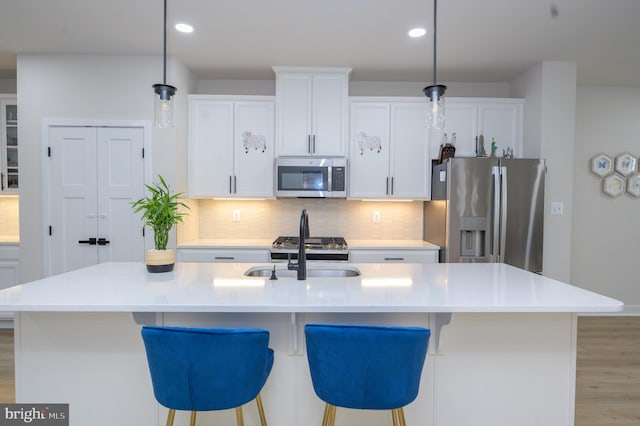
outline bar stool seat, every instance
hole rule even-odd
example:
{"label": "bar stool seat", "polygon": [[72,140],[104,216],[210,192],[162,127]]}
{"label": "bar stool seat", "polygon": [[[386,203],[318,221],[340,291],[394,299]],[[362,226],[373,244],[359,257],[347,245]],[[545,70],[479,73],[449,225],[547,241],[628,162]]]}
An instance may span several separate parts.
{"label": "bar stool seat", "polygon": [[191,425],[195,426],[196,412],[236,408],[237,425],[243,426],[242,405],[255,399],[257,404],[262,426],[267,426],[260,393],[272,369],[274,358],[273,350],[268,347],[269,339],[269,331],[261,329],[234,329],[143,326],[141,333],[145,346],[155,399],[162,405],[168,408],[167,426],[172,426],[176,410],[184,410],[191,411]]}
{"label": "bar stool seat", "polygon": [[317,396],[325,402],[325,410],[322,426],[334,426],[336,407],[355,409],[382,410],[391,410],[393,426],[405,426],[403,407],[413,401],[418,395],[421,374],[425,362],[431,330],[420,327],[326,324],[307,324],[305,328],[306,346],[308,361],[314,390]]}

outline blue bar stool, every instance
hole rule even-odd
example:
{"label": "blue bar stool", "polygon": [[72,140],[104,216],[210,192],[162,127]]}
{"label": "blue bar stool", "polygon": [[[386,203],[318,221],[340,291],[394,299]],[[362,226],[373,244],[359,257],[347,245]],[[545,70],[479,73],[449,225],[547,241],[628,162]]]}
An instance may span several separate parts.
{"label": "blue bar stool", "polygon": [[176,410],[184,410],[191,411],[191,426],[195,425],[197,411],[208,411],[235,408],[238,426],[244,425],[241,406],[255,398],[262,426],[267,425],[260,393],[273,366],[274,356],[273,350],[268,347],[269,335],[268,330],[258,329],[232,329],[144,326],[141,332],[145,347],[155,398],[162,405],[168,408],[167,426],[173,425]]}
{"label": "blue bar stool", "polygon": [[403,408],[417,397],[420,379],[426,356],[430,334],[430,329],[415,327],[352,325],[307,324],[305,330],[307,355],[314,390],[318,397],[326,403],[322,426],[334,426],[336,407],[355,409],[382,410],[391,410],[393,426],[406,426]]}

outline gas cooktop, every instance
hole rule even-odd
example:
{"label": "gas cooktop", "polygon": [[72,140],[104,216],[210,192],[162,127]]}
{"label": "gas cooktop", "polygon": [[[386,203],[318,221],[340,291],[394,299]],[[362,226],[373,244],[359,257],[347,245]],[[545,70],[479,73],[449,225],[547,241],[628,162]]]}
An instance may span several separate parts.
{"label": "gas cooktop", "polygon": [[[305,250],[308,260],[348,260],[348,246],[346,240],[341,237],[310,237],[305,239]],[[299,237],[287,236],[280,236],[272,243],[271,252],[271,256],[272,260],[290,258],[296,260],[299,246]]]}

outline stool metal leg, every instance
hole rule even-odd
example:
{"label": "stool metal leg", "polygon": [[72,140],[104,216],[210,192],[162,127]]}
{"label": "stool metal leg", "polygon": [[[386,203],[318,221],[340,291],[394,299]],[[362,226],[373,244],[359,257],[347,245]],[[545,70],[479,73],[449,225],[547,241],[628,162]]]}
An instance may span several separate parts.
{"label": "stool metal leg", "polygon": [[256,401],[260,418],[261,424],[261,426],[267,426],[266,416],[265,415],[261,397],[259,393],[256,397]]}
{"label": "stool metal leg", "polygon": [[244,426],[243,413],[241,405],[235,408],[236,412],[237,420],[237,426]]}
{"label": "stool metal leg", "polygon": [[332,405],[331,404],[330,413],[330,414],[328,426],[334,426],[335,424],[336,410],[336,406]]}
{"label": "stool metal leg", "polygon": [[399,423],[397,409],[393,409],[391,410],[392,420],[393,426],[399,426]]}
{"label": "stool metal leg", "polygon": [[406,426],[406,425],[403,408],[402,407],[397,410],[398,412],[399,419],[400,423],[400,426]]}
{"label": "stool metal leg", "polygon": [[190,426],[195,426],[196,422],[196,411],[192,411],[191,414],[190,422]]}
{"label": "stool metal leg", "polygon": [[327,426],[329,417],[330,409],[330,404],[326,403],[325,406],[324,414],[322,422],[322,426]]}
{"label": "stool metal leg", "polygon": [[173,409],[169,409],[168,415],[167,417],[167,421],[166,425],[169,426],[173,426],[175,416],[175,412],[177,412]]}

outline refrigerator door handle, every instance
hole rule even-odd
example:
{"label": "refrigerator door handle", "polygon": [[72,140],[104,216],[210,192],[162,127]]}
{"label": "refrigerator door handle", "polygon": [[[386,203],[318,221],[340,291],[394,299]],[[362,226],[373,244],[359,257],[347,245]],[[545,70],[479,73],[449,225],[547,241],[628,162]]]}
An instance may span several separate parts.
{"label": "refrigerator door handle", "polygon": [[499,262],[499,250],[500,228],[500,167],[494,166],[492,169],[492,198],[491,233],[490,256],[490,262]]}
{"label": "refrigerator door handle", "polygon": [[501,171],[501,194],[500,201],[501,199],[500,222],[500,237],[499,260],[500,264],[505,262],[506,239],[507,221],[507,185],[508,181],[507,176],[507,168],[503,166],[500,167]]}

